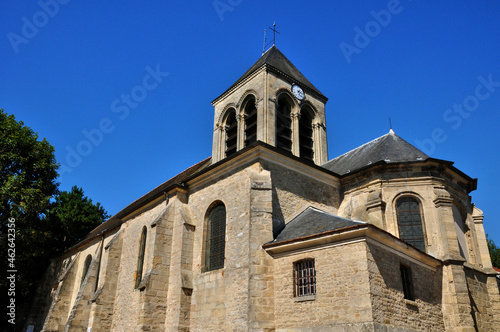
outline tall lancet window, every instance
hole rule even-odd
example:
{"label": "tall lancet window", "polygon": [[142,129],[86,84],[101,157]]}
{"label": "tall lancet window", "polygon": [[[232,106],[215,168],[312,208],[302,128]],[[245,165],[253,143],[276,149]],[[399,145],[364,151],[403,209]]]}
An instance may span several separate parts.
{"label": "tall lancet window", "polygon": [[257,111],[254,100],[249,100],[245,108],[245,116],[246,114],[245,121],[245,147],[249,145],[257,140]]}
{"label": "tall lancet window", "polygon": [[88,273],[92,259],[92,256],[89,254],[86,258],[84,263],[81,280],[81,285],[82,285]]}
{"label": "tall lancet window", "polygon": [[137,264],[137,269],[135,283],[135,288],[138,288],[142,280],[143,274],[143,269],[145,253],[146,244],[147,230],[145,226],[144,226],[142,230],[140,241],[138,257]]}
{"label": "tall lancet window", "polygon": [[300,157],[313,161],[313,137],[312,118],[309,112],[303,109],[299,122],[299,131],[300,153]]}
{"label": "tall lancet window", "polygon": [[280,98],[278,101],[278,106],[276,114],[276,146],[290,152],[292,151],[292,140],[291,136],[292,132],[291,127],[291,109],[290,105],[285,98]]}
{"label": "tall lancet window", "polygon": [[226,149],[225,148],[226,157],[227,157],[233,154],[237,151],[237,124],[236,115],[234,110],[231,110],[227,118],[225,123],[226,137],[225,143]]}
{"label": "tall lancet window", "polygon": [[399,237],[404,241],[425,252],[425,243],[421,212],[420,202],[415,198],[410,196],[406,196],[398,199],[396,203],[397,217],[399,232]]}
{"label": "tall lancet window", "polygon": [[226,212],[224,204],[220,203],[213,207],[210,211],[207,218],[205,248],[205,258],[204,271],[210,271],[220,269],[224,267],[225,249]]}

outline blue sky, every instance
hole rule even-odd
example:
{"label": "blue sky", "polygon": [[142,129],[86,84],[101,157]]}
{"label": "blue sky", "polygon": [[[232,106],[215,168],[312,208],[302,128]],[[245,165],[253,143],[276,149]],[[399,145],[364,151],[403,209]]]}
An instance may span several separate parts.
{"label": "blue sky", "polygon": [[74,185],[82,186],[85,193],[113,214],[166,180],[211,154],[213,119],[212,101],[246,71],[262,54],[263,30],[277,21],[277,46],[329,100],[326,106],[329,156],[333,158],[388,132],[390,116],[396,133],[434,158],[455,161],[455,166],[473,178],[479,178],[478,190],[472,193],[472,201],[485,212],[485,230],[500,246],[500,212],[494,200],[500,184],[498,173],[500,104],[500,3],[492,1],[315,1],[251,1],[247,0],[193,1],[69,1],[65,0],[19,1],[7,0],[0,3],[0,106],[47,139],[56,148],[56,156],[62,167],[61,189],[68,190]]}

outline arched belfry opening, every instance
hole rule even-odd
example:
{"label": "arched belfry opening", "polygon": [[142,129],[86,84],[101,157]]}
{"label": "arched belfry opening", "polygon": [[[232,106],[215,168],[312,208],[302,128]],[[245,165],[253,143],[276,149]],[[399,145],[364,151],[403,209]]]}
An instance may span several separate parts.
{"label": "arched belfry opening", "polygon": [[287,151],[292,152],[292,120],[291,116],[292,106],[291,102],[283,95],[278,98],[276,114],[276,146]]}
{"label": "arched belfry opening", "polygon": [[257,110],[256,106],[255,99],[251,98],[246,104],[244,109],[245,121],[245,129],[244,133],[245,133],[244,145],[245,147],[249,145],[257,140]]}
{"label": "arched belfry opening", "polygon": [[308,160],[313,161],[314,156],[313,141],[313,128],[312,124],[313,118],[312,112],[305,107],[300,114],[299,125],[299,149],[300,157]]}
{"label": "arched belfry opening", "polygon": [[225,153],[227,157],[233,154],[237,151],[237,140],[238,128],[235,109],[230,109],[228,113],[225,123]]}

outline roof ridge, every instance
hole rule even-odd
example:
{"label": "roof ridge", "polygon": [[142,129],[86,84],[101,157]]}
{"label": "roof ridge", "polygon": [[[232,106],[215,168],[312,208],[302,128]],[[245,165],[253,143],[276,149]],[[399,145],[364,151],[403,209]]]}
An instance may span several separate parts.
{"label": "roof ridge", "polygon": [[[336,157],[324,163],[323,165],[325,165],[332,161],[333,161],[356,150],[360,149],[365,146],[369,144],[379,140],[391,134],[389,133],[388,133],[381,136],[363,144],[362,145],[348,151],[343,154]],[[394,136],[400,137],[398,136],[397,136],[394,132]]]}

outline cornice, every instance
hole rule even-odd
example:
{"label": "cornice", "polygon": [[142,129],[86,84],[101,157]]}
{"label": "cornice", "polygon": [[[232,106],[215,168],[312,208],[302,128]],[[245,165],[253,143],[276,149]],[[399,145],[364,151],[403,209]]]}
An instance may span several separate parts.
{"label": "cornice", "polygon": [[278,258],[308,252],[363,242],[374,245],[391,252],[418,265],[430,270],[435,271],[442,265],[441,261],[411,246],[390,234],[371,224],[364,224],[349,227],[312,236],[286,241],[279,243],[269,243],[264,245],[263,249],[274,258]]}

